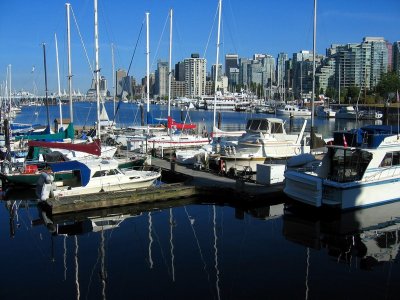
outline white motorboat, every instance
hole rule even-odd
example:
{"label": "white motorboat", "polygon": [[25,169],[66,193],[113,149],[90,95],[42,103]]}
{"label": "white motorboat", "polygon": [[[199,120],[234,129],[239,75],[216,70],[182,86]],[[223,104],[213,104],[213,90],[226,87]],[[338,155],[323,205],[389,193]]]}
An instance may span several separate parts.
{"label": "white motorboat", "polygon": [[100,159],[90,159],[84,162],[80,161],[68,161],[59,163],[51,164],[51,169],[54,175],[59,172],[64,172],[68,170],[72,171],[74,176],[53,183],[50,175],[42,172],[43,180],[38,180],[37,189],[37,195],[41,201],[53,197],[57,199],[70,196],[79,196],[104,192],[131,190],[141,188],[149,188],[161,175],[159,170],[155,171],[151,170],[119,169],[118,162],[114,159]]}
{"label": "white motorboat", "polygon": [[311,116],[311,112],[308,108],[304,107],[300,107],[295,105],[286,105],[282,108],[277,108],[276,111],[276,115],[280,115],[291,116],[295,117],[298,116],[306,117]]}
{"label": "white motorboat", "polygon": [[314,170],[288,170],[285,174],[285,185],[284,192],[290,197],[300,202],[317,207],[326,206],[337,207],[341,209],[351,209],[382,204],[386,202],[398,200],[400,196],[398,192],[400,187],[400,142],[398,133],[391,126],[371,125],[361,128],[343,132],[335,132],[333,144],[327,146],[328,150],[318,167]]}
{"label": "white motorboat", "polygon": [[307,121],[305,121],[299,134],[287,134],[284,127],[284,120],[277,118],[252,118],[248,120],[246,127],[246,132],[238,141],[237,146],[233,146],[227,147],[222,151],[220,159],[223,166],[222,168],[226,173],[246,170],[252,172],[256,171],[257,164],[261,164],[273,159],[279,159],[286,158],[298,155],[302,153],[308,153],[310,149],[303,140],[304,132]]}

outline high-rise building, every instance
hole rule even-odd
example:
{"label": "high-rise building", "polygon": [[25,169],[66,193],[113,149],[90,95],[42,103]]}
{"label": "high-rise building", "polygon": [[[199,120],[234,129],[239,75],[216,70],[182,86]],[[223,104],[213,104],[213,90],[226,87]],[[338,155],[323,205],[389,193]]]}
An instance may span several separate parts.
{"label": "high-rise building", "polygon": [[122,94],[122,91],[125,86],[125,91],[128,91],[126,86],[123,83],[123,78],[127,76],[127,72],[126,71],[122,69],[118,69],[116,72],[116,78],[115,76],[116,82],[116,94],[119,98]]}
{"label": "high-rise building", "polygon": [[196,97],[200,97],[205,94],[206,76],[206,58],[200,58],[198,54],[191,54],[191,58],[187,58],[184,60],[185,70],[186,96],[195,98]]}
{"label": "high-rise building", "polygon": [[287,53],[279,53],[277,58],[276,77],[276,84],[278,89],[278,93],[281,95],[284,93],[285,89],[286,68],[286,64],[289,58]]}
{"label": "high-rise building", "polygon": [[365,37],[361,43],[357,44],[356,43],[344,45],[332,45],[330,50],[327,52],[336,57],[336,82],[340,82],[340,86],[343,88],[353,87],[354,86],[366,90],[373,88],[378,84],[381,78],[382,74],[387,73],[388,69],[388,50],[385,39],[378,37]]}
{"label": "high-rise building", "polygon": [[238,55],[236,54],[226,54],[225,57],[225,74],[228,78],[228,84],[231,85],[232,80],[230,72],[231,67],[232,68],[238,68]]}
{"label": "high-rise building", "polygon": [[251,62],[249,59],[245,58],[240,58],[239,61],[239,84],[243,86],[246,90],[249,85],[247,71],[248,66]]}
{"label": "high-rise building", "polygon": [[[222,64],[218,64],[218,76],[217,81],[221,81],[222,75],[223,77],[222,70]],[[211,67],[211,81],[215,81],[215,74],[216,68],[214,63]]]}
{"label": "high-rise building", "polygon": [[167,97],[168,95],[168,89],[169,77],[168,79],[169,71],[169,67],[168,62],[164,62],[159,60],[157,64],[157,68],[155,72],[155,86],[154,95],[156,95],[161,98]]}
{"label": "high-rise building", "polygon": [[179,62],[175,64],[175,80],[178,81],[185,81],[185,66],[184,62]]}

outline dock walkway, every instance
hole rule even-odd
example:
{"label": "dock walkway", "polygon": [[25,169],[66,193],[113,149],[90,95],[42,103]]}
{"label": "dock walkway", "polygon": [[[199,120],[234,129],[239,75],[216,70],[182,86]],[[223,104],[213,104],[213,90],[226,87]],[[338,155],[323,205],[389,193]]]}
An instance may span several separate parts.
{"label": "dock walkway", "polygon": [[196,170],[192,168],[176,164],[172,166],[175,170],[171,170],[171,164],[169,161],[157,158],[152,158],[152,165],[162,169],[161,184],[146,189],[126,190],[115,192],[108,192],[79,196],[72,196],[59,199],[51,198],[46,201],[47,207],[52,215],[81,212],[96,209],[104,209],[113,207],[156,202],[166,202],[181,199],[197,197],[201,197],[203,203],[208,201],[216,203],[264,201],[283,198],[283,184],[266,186],[250,182],[246,182],[241,179],[233,179],[209,172]]}

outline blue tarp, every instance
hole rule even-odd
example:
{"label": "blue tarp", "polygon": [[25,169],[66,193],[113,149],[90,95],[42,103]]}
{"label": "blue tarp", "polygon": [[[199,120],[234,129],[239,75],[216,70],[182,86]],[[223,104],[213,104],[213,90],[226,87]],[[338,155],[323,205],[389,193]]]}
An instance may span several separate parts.
{"label": "blue tarp", "polygon": [[51,169],[53,172],[68,171],[72,171],[76,170],[80,171],[81,181],[82,186],[86,186],[88,183],[90,179],[91,171],[89,167],[88,167],[84,164],[80,162],[75,160],[76,161],[69,161],[57,163],[53,163],[49,164]]}

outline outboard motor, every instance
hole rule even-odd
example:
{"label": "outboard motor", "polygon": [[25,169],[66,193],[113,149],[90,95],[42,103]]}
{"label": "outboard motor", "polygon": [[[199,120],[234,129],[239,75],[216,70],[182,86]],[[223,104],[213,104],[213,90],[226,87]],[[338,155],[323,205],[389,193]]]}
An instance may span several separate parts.
{"label": "outboard motor", "polygon": [[38,199],[38,201],[44,201],[48,199],[52,196],[53,186],[54,177],[50,174],[43,172],[40,176],[37,182],[36,187],[36,195]]}

